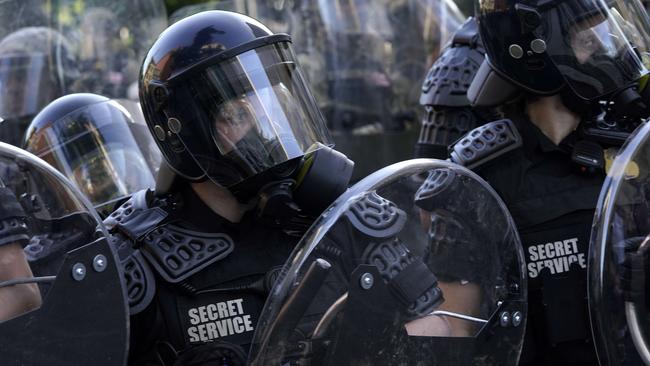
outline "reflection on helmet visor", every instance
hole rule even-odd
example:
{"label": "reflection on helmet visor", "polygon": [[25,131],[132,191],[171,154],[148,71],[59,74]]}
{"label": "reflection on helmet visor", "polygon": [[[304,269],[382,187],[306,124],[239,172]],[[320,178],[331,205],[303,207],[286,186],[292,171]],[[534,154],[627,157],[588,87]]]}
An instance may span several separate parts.
{"label": "reflection on helmet visor", "polygon": [[647,72],[639,56],[639,49],[627,35],[641,34],[631,22],[620,23],[622,18],[617,10],[601,0],[570,0],[559,4],[542,13],[543,25],[534,30],[535,36],[545,41],[547,45],[546,52],[567,82],[577,94],[586,99],[594,99],[628,86]]}
{"label": "reflection on helmet visor", "polygon": [[130,127],[134,124],[123,109],[116,102],[103,102],[88,106],[70,114],[34,134],[27,143],[27,148],[56,168],[74,182],[93,204],[102,205],[142,189],[154,187],[155,182],[153,173],[154,169],[146,157],[149,144],[138,142],[138,135],[134,134]]}
{"label": "reflection on helmet visor", "polygon": [[180,134],[181,141],[192,154],[201,168],[218,184],[228,187],[280,164],[302,156],[318,142],[329,144],[330,138],[321,115],[298,70],[288,43],[278,43],[249,51],[207,69],[197,77],[187,81],[192,94],[199,102],[200,118],[205,119],[215,149],[195,145],[192,136]]}
{"label": "reflection on helmet visor", "polygon": [[612,58],[616,57],[625,45],[624,39],[615,35],[612,30],[609,23],[602,21],[602,16],[598,16],[586,21],[588,24],[582,24],[576,27],[569,35],[572,48],[579,63],[582,64],[587,63],[590,57],[600,55]]}

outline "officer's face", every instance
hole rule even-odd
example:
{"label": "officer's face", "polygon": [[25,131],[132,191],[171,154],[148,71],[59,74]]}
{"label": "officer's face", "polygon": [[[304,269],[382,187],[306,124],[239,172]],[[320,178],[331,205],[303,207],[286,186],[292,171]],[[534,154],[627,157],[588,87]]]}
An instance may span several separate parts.
{"label": "officer's face", "polygon": [[252,127],[254,119],[254,112],[253,108],[248,101],[242,98],[226,101],[222,106],[214,121],[218,147],[220,148],[222,154],[226,154],[236,148],[236,143],[240,141],[249,131]]}
{"label": "officer's face", "polygon": [[610,57],[614,56],[621,47],[624,40],[620,40],[611,32],[609,24],[603,15],[599,15],[591,17],[579,23],[570,30],[569,35],[569,43],[576,59],[580,64],[584,64],[590,61],[594,57],[598,55],[606,55]]}

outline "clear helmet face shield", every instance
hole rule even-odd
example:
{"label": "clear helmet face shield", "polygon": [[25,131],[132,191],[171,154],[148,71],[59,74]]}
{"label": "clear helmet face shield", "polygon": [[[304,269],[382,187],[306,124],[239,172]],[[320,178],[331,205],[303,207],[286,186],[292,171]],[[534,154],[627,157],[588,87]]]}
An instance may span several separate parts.
{"label": "clear helmet face shield", "polygon": [[618,154],[609,171],[600,196],[593,227],[589,253],[589,301],[590,315],[596,348],[601,365],[613,365],[650,364],[650,279],[650,266],[647,258],[650,252],[650,221],[647,216],[650,211],[650,159],[650,124],[646,123],[638,128]]}
{"label": "clear helmet face shield", "polygon": [[49,125],[34,132],[26,142],[26,148],[56,168],[75,184],[98,209],[104,206],[109,210],[112,203],[140,190],[155,187],[155,177],[161,161],[161,155],[144,122],[136,123],[126,109],[113,100],[89,105],[75,111],[56,121],[52,121]]}
{"label": "clear helmet face shield", "polygon": [[[0,363],[4,365],[37,364],[122,364],[126,361],[128,338],[128,315],[118,258],[103,237],[107,235],[95,210],[75,186],[46,162],[27,152],[0,142],[0,188],[3,198],[3,229],[0,235],[0,256],[5,263],[0,281],[0,295],[3,305],[0,311],[0,334],[3,350],[0,354]],[[71,333],[80,338],[70,342]],[[34,339],[39,339],[39,347],[34,347]]]}
{"label": "clear helmet face shield", "polygon": [[380,364],[411,365],[424,361],[432,365],[480,364],[489,365],[516,365],[523,340],[526,312],[526,287],[523,254],[515,227],[504,205],[488,185],[470,171],[447,162],[423,159],[406,161],[386,167],[361,180],[342,195],[317,219],[290,256],[272,290],[258,323],[249,360],[252,365],[283,364],[300,364],[314,359],[333,364]]}
{"label": "clear helmet face shield", "polygon": [[638,13],[631,11],[634,7],[630,2],[623,2],[596,0],[571,0],[554,4],[547,9],[542,6],[538,9],[541,24],[532,31],[544,43],[542,47],[571,88],[584,99],[596,99],[633,85],[648,72],[645,62],[648,58],[648,21],[645,12]]}
{"label": "clear helmet face shield", "polygon": [[410,158],[413,152],[413,141],[417,140],[420,122],[418,98],[421,92],[422,79],[442,48],[466,18],[452,0],[415,0],[399,1],[377,0],[324,0],[302,1],[231,0],[227,1],[213,1],[180,9],[172,15],[173,20],[204,10],[220,9],[240,12],[259,20],[275,33],[291,34],[293,46],[305,77],[332,134],[338,150],[355,162],[354,181],[390,163]]}
{"label": "clear helmet face shield", "polygon": [[[320,112],[303,79],[288,42],[280,42],[251,50],[193,73],[182,80],[173,80],[177,103],[169,107],[169,127],[176,134],[167,137],[181,149],[186,149],[193,157],[206,176],[221,186],[230,187],[301,157],[319,146],[331,144],[330,137]],[[208,139],[197,139],[196,136],[206,136]]]}

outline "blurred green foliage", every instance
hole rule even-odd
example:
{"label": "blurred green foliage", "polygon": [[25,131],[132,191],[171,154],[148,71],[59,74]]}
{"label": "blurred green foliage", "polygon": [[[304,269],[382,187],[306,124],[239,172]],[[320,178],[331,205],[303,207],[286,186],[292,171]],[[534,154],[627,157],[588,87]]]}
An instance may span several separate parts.
{"label": "blurred green foliage", "polygon": [[455,0],[455,2],[463,13],[464,14],[468,16],[473,15],[474,11],[474,1],[472,0]]}
{"label": "blurred green foliage", "polygon": [[205,2],[205,0],[165,0],[165,1],[167,8],[167,14],[171,14],[178,9],[183,7],[189,5],[197,4]]}

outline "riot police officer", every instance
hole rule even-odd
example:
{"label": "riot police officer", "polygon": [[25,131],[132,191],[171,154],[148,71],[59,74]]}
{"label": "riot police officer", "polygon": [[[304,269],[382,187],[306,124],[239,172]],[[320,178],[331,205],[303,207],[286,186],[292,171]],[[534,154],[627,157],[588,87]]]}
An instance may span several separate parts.
{"label": "riot police officer", "polygon": [[602,113],[598,100],[611,100],[624,94],[647,72],[640,58],[645,46],[631,40],[632,22],[621,24],[615,8],[602,1],[574,0],[566,2],[480,2],[477,14],[480,34],[487,50],[487,57],[470,89],[471,99],[479,105],[488,98],[493,102],[505,98],[503,85],[515,86],[526,97],[508,116],[514,122],[489,124],[471,132],[452,148],[452,159],[472,167],[491,184],[504,200],[515,220],[524,246],[529,283],[529,320],[521,365],[597,365],[589,327],[586,300],[586,282],[587,252],[594,211],[604,176],[603,143],[581,133],[581,126]]}
{"label": "riot police officer", "polygon": [[[144,121],[138,121],[117,101],[96,94],[84,93],[68,94],[57,99],[49,104],[35,116],[27,129],[23,143],[23,147],[49,163],[74,183],[89,199],[103,217],[112,212],[117,202],[126,198],[137,191],[155,187],[155,176],[160,166],[161,154],[148,131]],[[134,104],[134,112],[138,112],[139,105],[123,99],[121,103]]]}
{"label": "riot police officer", "polygon": [[274,34],[256,20],[240,14],[220,11],[210,11],[191,16],[176,23],[163,32],[151,48],[141,69],[140,98],[147,124],[165,160],[155,191],[139,191],[105,220],[124,265],[131,317],[131,364],[195,365],[202,364],[240,364],[244,362],[258,317],[276,273],[273,269],[283,264],[314,215],[318,214],[346,189],[353,165],[345,156],[329,148],[329,134],[295,60],[288,34]]}

